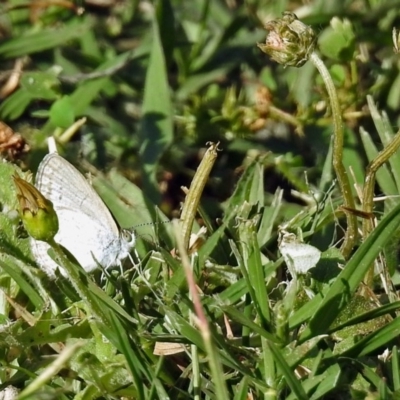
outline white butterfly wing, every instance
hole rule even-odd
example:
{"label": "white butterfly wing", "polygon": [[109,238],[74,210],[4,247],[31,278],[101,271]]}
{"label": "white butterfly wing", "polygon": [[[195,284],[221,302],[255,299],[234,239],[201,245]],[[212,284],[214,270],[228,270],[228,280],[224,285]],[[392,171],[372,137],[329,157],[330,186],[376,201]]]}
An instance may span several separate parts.
{"label": "white butterfly wing", "polygon": [[100,220],[103,225],[108,229],[113,231],[115,235],[118,235],[118,228],[110,212],[97,193],[83,176],[76,168],[57,153],[51,153],[46,155],[40,164],[36,177],[35,185],[45,197],[51,201],[56,211],[63,208],[85,214],[93,218],[93,220]]}
{"label": "white butterfly wing", "polygon": [[[98,195],[82,175],[68,162],[56,153],[51,153],[45,157],[39,167],[36,179],[36,186],[46,198],[52,202],[59,219],[59,230],[55,237],[55,241],[70,251],[85,270],[90,272],[98,268],[98,263],[106,268],[118,264],[120,260],[127,256],[134,243],[134,235],[127,239],[121,234],[111,214]],[[49,244],[31,239],[31,245],[32,251],[39,265],[48,275],[53,277],[57,264],[48,256]]]}
{"label": "white butterfly wing", "polygon": [[55,272],[58,267],[65,277],[66,275],[65,271],[58,266],[58,265],[48,254],[50,247],[46,242],[36,240],[32,238],[30,240],[30,245],[32,253],[37,263],[42,270],[50,277],[54,279],[56,277]]}

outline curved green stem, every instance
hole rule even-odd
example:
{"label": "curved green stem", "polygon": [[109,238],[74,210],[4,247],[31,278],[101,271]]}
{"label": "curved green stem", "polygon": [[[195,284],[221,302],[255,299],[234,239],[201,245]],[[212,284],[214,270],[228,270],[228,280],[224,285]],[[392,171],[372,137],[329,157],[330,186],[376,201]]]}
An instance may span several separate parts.
{"label": "curved green stem", "polygon": [[76,266],[72,265],[71,261],[65,255],[59,244],[52,239],[48,243],[52,248],[57,258],[58,263],[64,268],[71,283],[77,292],[79,296],[84,302],[93,316],[102,324],[110,327],[109,319],[98,302],[91,293],[87,279],[89,279],[85,273],[80,271]]}
{"label": "curved green stem", "polygon": [[[331,77],[325,65],[316,52],[312,52],[310,59],[318,70],[325,84],[329,97],[331,106],[334,125],[333,148],[333,165],[337,178],[340,190],[343,196],[345,206],[354,209],[355,203],[347,173],[343,163],[344,130],[339,101],[335,87]],[[347,226],[344,241],[341,248],[342,253],[345,258],[348,258],[355,244],[357,237],[357,221],[356,216],[346,212]]]}
{"label": "curved green stem", "polygon": [[[372,214],[373,210],[373,199],[375,186],[376,174],[378,170],[400,147],[400,132],[399,130],[391,141],[383,150],[379,152],[375,159],[370,162],[367,168],[363,191],[363,211]],[[373,228],[373,224],[371,219],[363,219],[363,236],[365,239],[369,235]],[[364,282],[367,286],[372,287],[374,279],[374,268],[372,266],[367,274]]]}

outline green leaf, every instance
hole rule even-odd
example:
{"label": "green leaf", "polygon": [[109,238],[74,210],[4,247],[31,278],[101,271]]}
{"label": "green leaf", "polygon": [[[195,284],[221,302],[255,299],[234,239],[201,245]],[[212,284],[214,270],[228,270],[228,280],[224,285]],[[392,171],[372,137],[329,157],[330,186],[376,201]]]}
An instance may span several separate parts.
{"label": "green leaf", "polygon": [[142,162],[144,190],[146,194],[155,204],[159,204],[160,196],[156,176],[158,163],[161,156],[168,145],[172,142],[173,134],[172,108],[165,61],[157,22],[154,18],[153,23],[153,41],[150,55],[149,64],[146,75],[143,106],[143,116],[141,121],[140,134],[140,154]]}
{"label": "green leaf", "polygon": [[[398,192],[396,185],[390,170],[385,164],[376,172],[376,178],[379,185],[385,195],[396,195]],[[378,154],[378,150],[370,134],[361,127],[360,130],[360,137],[363,143],[366,154],[370,163]]]}
{"label": "green leaf", "polygon": [[354,345],[342,353],[341,356],[354,358],[367,355],[385,346],[393,340],[400,335],[400,318],[398,317],[386,325],[379,329],[373,332],[360,340]]}
{"label": "green leaf", "polygon": [[247,202],[258,207],[262,205],[264,201],[264,192],[263,185],[264,187],[263,166],[259,160],[253,160],[246,168],[237,185],[235,191],[228,201],[225,210],[225,219],[229,220],[232,216],[232,215],[237,213],[237,208],[241,206],[245,202]]}
{"label": "green leaf", "polygon": [[70,96],[64,96],[58,100],[51,106],[50,111],[50,119],[53,124],[58,127],[66,129],[72,125],[75,119],[74,111],[72,106]]}
{"label": "green leaf", "polygon": [[294,395],[296,399],[309,399],[305,392],[302,386],[300,381],[298,380],[279,350],[273,342],[268,342],[268,347],[271,352],[273,356],[275,361],[282,373],[285,378],[286,382],[292,390]]}
{"label": "green leaf", "polygon": [[0,106],[0,118],[8,120],[14,120],[21,116],[29,105],[33,99],[32,94],[25,88],[20,88],[14,92],[3,101]]}
{"label": "green leaf", "polygon": [[141,236],[153,238],[153,242],[160,242],[167,243],[172,249],[173,238],[170,225],[165,223],[168,219],[144,194],[140,188],[125,178],[115,170],[112,170],[106,179],[100,176],[95,177],[92,183],[117,220],[123,228],[133,228],[137,230]]}
{"label": "green leaf", "polygon": [[[377,108],[373,100],[372,96],[368,95],[367,98],[369,108],[376,128],[382,143],[385,146],[391,141],[394,136],[394,133],[388,117],[385,112],[380,113]],[[400,162],[398,157],[391,157],[389,160],[390,170],[394,177],[397,187],[396,195],[400,192]]]}
{"label": "green leaf", "polygon": [[36,72],[31,72],[23,74],[20,83],[22,88],[23,88],[29,93],[32,98],[37,99],[53,100],[59,97],[58,89],[59,83],[58,79],[53,73],[49,72],[42,72],[38,71]]}
{"label": "green leaf", "polygon": [[269,302],[265,280],[264,270],[262,265],[260,249],[258,245],[256,229],[259,218],[258,216],[252,218],[243,211],[245,204],[244,204],[242,209],[238,209],[238,217],[244,221],[238,227],[239,238],[241,245],[241,254],[243,261],[242,273],[248,281],[248,286],[254,288],[254,294],[253,303],[257,310],[263,327],[267,327],[271,322],[271,318],[269,306]]}
{"label": "green leaf", "polygon": [[[1,256],[0,265],[1,269],[5,272],[17,283],[20,288],[30,300],[30,301],[36,309],[40,309],[44,307],[44,301],[42,297],[38,294],[36,289],[32,285],[29,281],[24,273],[24,265],[21,261],[10,255],[4,253],[1,244],[0,247],[0,252]],[[0,242],[3,239],[0,235]],[[15,254],[19,254],[19,251],[16,251]]]}
{"label": "green leaf", "polygon": [[60,28],[44,29],[33,33],[28,31],[28,33],[9,40],[0,46],[0,56],[7,58],[14,58],[24,56],[63,45],[70,40],[79,38],[91,25],[88,19],[74,19],[73,22]]}
{"label": "green leaf", "polygon": [[355,48],[355,42],[354,44],[355,35],[350,21],[346,19],[341,20],[335,16],[331,21],[330,25],[320,36],[318,41],[321,51],[325,56],[336,60],[349,59],[353,56]]}
{"label": "green leaf", "polygon": [[167,66],[169,66],[173,58],[173,53],[175,45],[175,24],[174,11],[171,4],[169,0],[156,1],[156,9],[157,21],[159,28],[160,36]]}

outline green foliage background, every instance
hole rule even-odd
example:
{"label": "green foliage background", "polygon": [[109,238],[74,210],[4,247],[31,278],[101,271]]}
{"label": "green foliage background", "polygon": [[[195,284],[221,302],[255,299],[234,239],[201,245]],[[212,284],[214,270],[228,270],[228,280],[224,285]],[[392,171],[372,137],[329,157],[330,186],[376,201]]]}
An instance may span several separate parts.
{"label": "green foliage background", "polygon": [[[335,186],[331,158],[332,118],[323,82],[310,62],[299,68],[285,68],[271,61],[256,45],[266,39],[263,24],[289,9],[319,34],[318,48],[335,82],[346,127],[344,161],[354,184],[363,185],[367,165],[394,136],[399,122],[400,90],[399,56],[393,49],[392,28],[400,25],[400,0],[312,0],[308,1],[220,0],[99,1],[7,0],[0,3],[0,119],[20,133],[30,146],[29,154],[0,165],[0,260],[1,274],[0,389],[17,388],[22,398],[93,399],[97,398],[146,399],[242,399],[397,398],[400,391],[398,341],[397,252],[398,242],[400,169],[397,154],[377,174],[376,195],[391,196],[375,207],[379,223],[370,236],[363,238],[350,260],[344,260],[337,248],[345,225],[343,213],[336,212],[342,197]],[[61,278],[52,283],[37,269],[16,212],[17,204],[11,177],[15,170],[34,171],[47,150],[45,138],[51,135],[57,136],[61,154],[85,171],[93,172],[93,184],[122,227],[137,227],[140,266],[104,279],[81,275],[91,301],[82,300],[71,283]],[[189,186],[209,142],[219,142],[220,152],[201,199],[199,223],[208,227],[203,244],[190,259],[209,329],[209,343],[194,317],[194,307],[180,260],[170,254],[175,245],[173,230],[165,224],[139,225],[179,216],[180,203],[185,198],[180,186]],[[313,273],[293,285],[278,251],[278,224],[324,251]],[[385,278],[366,290],[361,282],[379,254]],[[172,357],[152,354],[155,342],[183,344],[185,352]],[[18,84],[11,92],[3,92],[17,62],[23,65]],[[87,117],[86,123],[71,137],[64,132],[80,117]]]}

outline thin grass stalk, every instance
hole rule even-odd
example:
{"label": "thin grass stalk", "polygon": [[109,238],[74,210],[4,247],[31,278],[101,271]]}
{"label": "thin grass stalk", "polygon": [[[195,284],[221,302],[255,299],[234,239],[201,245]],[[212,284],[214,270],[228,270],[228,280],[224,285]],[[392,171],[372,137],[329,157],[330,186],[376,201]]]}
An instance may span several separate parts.
{"label": "thin grass stalk", "polygon": [[184,246],[182,231],[179,225],[179,222],[175,220],[174,224],[177,246],[185,273],[190,293],[193,300],[194,312],[196,317],[194,320],[199,330],[203,340],[209,363],[211,378],[215,386],[216,400],[224,400],[229,398],[224,376],[222,365],[219,358],[219,353],[212,337],[211,331],[200,300],[187,252]]}
{"label": "thin grass stalk", "polygon": [[[310,59],[318,70],[322,78],[327,90],[330,102],[334,126],[333,143],[333,164],[341,193],[342,193],[345,206],[354,209],[355,203],[348,175],[343,162],[344,128],[338,96],[332,79],[327,68],[317,53],[313,51],[310,56]],[[345,258],[349,257],[357,239],[357,220],[356,216],[346,212],[347,227],[343,243],[341,247],[342,254]]]}
{"label": "thin grass stalk", "polygon": [[[397,151],[400,146],[400,131],[398,131],[390,143],[380,152],[378,154],[373,161],[371,161],[367,167],[365,181],[364,183],[362,200],[363,204],[363,211],[370,214],[373,213],[374,202],[373,202],[376,178],[376,174],[379,168]],[[369,235],[373,228],[372,219],[363,219],[363,223],[362,227],[363,231],[363,237],[365,238]],[[366,286],[372,287],[374,279],[374,267],[372,266],[366,275],[365,282]]]}

